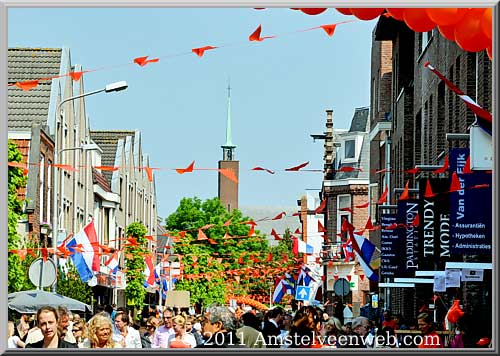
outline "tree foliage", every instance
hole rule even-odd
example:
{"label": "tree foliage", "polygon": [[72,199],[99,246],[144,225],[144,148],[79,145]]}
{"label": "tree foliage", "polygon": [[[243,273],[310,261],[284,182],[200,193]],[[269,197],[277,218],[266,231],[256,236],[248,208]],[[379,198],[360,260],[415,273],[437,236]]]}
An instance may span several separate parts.
{"label": "tree foliage", "polygon": [[[23,214],[23,209],[22,202],[18,197],[18,190],[26,185],[26,179],[21,168],[8,166],[8,250],[13,250],[21,248],[21,241],[17,231],[17,225]],[[26,269],[24,268],[19,255],[15,253],[9,253],[8,258],[8,293],[23,290],[29,282]],[[8,145],[8,162],[22,162],[22,155],[15,143],[9,140]]]}
{"label": "tree foliage", "polygon": [[[275,285],[272,276],[268,276],[265,271],[271,267],[284,266],[282,256],[273,256],[272,261],[266,261],[267,254],[272,251],[269,246],[267,239],[255,229],[256,236],[248,237],[250,225],[241,223],[250,220],[249,216],[245,218],[240,211],[235,209],[230,213],[225,209],[218,198],[208,199],[203,202],[198,197],[182,199],[177,210],[166,219],[166,226],[174,235],[182,231],[186,232],[184,237],[174,245],[174,251],[181,256],[183,265],[183,275],[210,276],[198,278],[183,278],[174,285],[177,290],[190,290],[191,303],[198,302],[205,305],[215,302],[224,303],[229,295],[245,295],[255,293],[268,293],[270,286]],[[211,228],[203,229],[203,233],[214,242],[198,241],[198,229],[212,224]],[[226,271],[248,271],[241,275],[239,282],[235,281],[235,277]],[[286,250],[286,242],[275,251],[281,252]],[[226,233],[233,238],[224,239]],[[228,227],[223,225],[230,220]],[[217,258],[221,259],[219,264]]]}
{"label": "tree foliage", "polygon": [[133,222],[126,229],[126,235],[134,239],[138,243],[126,243],[124,251],[125,255],[126,281],[127,283],[125,293],[128,305],[136,309],[141,308],[143,304],[146,295],[146,291],[144,285],[144,277],[143,273],[145,266],[144,256],[148,254],[146,234],[148,230],[139,222]]}
{"label": "tree foliage", "polygon": [[59,273],[59,277],[57,280],[57,293],[80,301],[90,305],[92,301],[93,292],[90,286],[86,283],[82,281],[74,265],[69,258],[66,263],[67,269],[63,272],[60,268]]}

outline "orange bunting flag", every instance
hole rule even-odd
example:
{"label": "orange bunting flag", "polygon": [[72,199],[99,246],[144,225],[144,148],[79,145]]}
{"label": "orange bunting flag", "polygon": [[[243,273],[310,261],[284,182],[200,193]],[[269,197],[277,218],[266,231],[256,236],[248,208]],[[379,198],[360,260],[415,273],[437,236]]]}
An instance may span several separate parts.
{"label": "orange bunting flag", "polygon": [[360,274],[359,276],[361,280],[364,280],[365,275],[364,274]]}
{"label": "orange bunting flag", "polygon": [[447,171],[449,167],[449,163],[448,156],[446,156],[444,160],[444,162],[443,166],[435,170],[434,173],[438,174],[442,174],[446,172]]}
{"label": "orange bunting flag", "polygon": [[400,195],[399,200],[405,200],[409,199],[409,181],[407,181],[407,182],[404,189],[403,193]]}
{"label": "orange bunting flag", "polygon": [[318,232],[327,232],[327,231],[319,220],[318,221]]}
{"label": "orange bunting flag", "polygon": [[354,206],[354,207],[359,209],[368,208],[369,204],[369,202],[366,202],[366,203],[359,205]]}
{"label": "orange bunting flag", "polygon": [[472,173],[470,165],[470,154],[467,159],[463,169],[462,174],[470,174]]}
{"label": "orange bunting flag", "polygon": [[298,229],[300,228],[296,228],[296,231],[295,229],[294,234],[301,234],[300,230]]}
{"label": "orange bunting flag", "polygon": [[137,64],[142,67],[150,63],[158,62],[159,60],[159,58],[149,59],[148,61],[148,56],[144,56],[142,57],[138,57],[133,60],[133,62]]}
{"label": "orange bunting flag", "polygon": [[216,245],[218,243],[216,241],[210,238],[208,238],[208,242],[213,245]]}
{"label": "orange bunting flag", "polygon": [[148,167],[144,167],[144,169],[146,172],[148,179],[149,182],[152,182],[153,180],[153,175],[152,168]]}
{"label": "orange bunting flag", "polygon": [[205,51],[210,50],[216,49],[218,47],[210,46],[203,46],[205,47],[196,48],[192,49],[192,52],[196,54],[199,57],[203,57]]}
{"label": "orange bunting flag", "polygon": [[362,171],[361,168],[357,168],[348,166],[344,166],[338,169],[339,172],[349,172],[358,171]]}
{"label": "orange bunting flag", "polygon": [[346,278],[349,280],[347,281],[351,281],[351,277],[352,279],[351,275],[347,275]]}
{"label": "orange bunting flag", "polygon": [[327,25],[324,25],[320,26],[326,33],[329,37],[332,37],[336,28],[336,24],[331,24]]}
{"label": "orange bunting flag", "polygon": [[203,226],[199,229],[205,230],[211,228],[215,226],[215,224],[208,224]]}
{"label": "orange bunting flag", "polygon": [[409,174],[415,174],[420,171],[419,170],[418,168],[411,168],[413,169],[408,169],[406,172]]}
{"label": "orange bunting flag", "polygon": [[249,36],[249,41],[258,41],[258,42],[262,41],[266,39],[274,38],[276,36],[269,36],[261,37],[261,31],[262,29],[260,24],[255,31]]}
{"label": "orange bunting flag", "polygon": [[273,256],[271,252],[269,252],[266,259],[266,262],[271,262],[272,260],[272,258]]}
{"label": "orange bunting flag", "polygon": [[383,193],[377,202],[377,204],[382,204],[386,202],[387,200],[388,191],[388,187],[386,186],[384,191]]}
{"label": "orange bunting flag", "polygon": [[319,214],[323,212],[326,207],[327,201],[326,199],[323,199],[318,207],[314,210],[314,214]]}
{"label": "orange bunting flag", "polygon": [[8,162],[8,166],[11,167],[15,167],[19,168],[26,169],[27,166],[26,163],[14,162]]}
{"label": "orange bunting flag", "polygon": [[195,161],[193,161],[187,168],[183,169],[176,169],[176,172],[180,174],[189,173],[193,172],[194,166]]}
{"label": "orange bunting flag", "polygon": [[198,256],[194,255],[191,256],[193,263],[196,263],[198,259]]}
{"label": "orange bunting flag", "polygon": [[46,248],[41,248],[41,253],[43,261],[44,262],[46,262],[48,258],[48,249]]}
{"label": "orange bunting flag", "polygon": [[28,91],[38,86],[39,81],[37,80],[32,80],[28,81],[20,82],[15,83],[15,87],[16,86],[24,91]]}
{"label": "orange bunting flag", "polygon": [[199,241],[204,240],[208,240],[208,238],[205,234],[201,229],[198,229],[198,235],[197,240]]}
{"label": "orange bunting flag", "polygon": [[271,234],[274,238],[274,240],[278,241],[282,239],[279,235],[274,229],[274,227],[271,232]]}
{"label": "orange bunting flag", "polygon": [[433,193],[430,181],[428,178],[426,185],[426,188],[424,197],[427,198],[431,198],[437,195]]}
{"label": "orange bunting flag", "polygon": [[113,166],[94,166],[93,168],[100,170],[107,171],[116,171],[121,167]]}
{"label": "orange bunting flag", "polygon": [[420,221],[419,222],[420,218],[419,220],[419,214],[417,213],[411,225],[411,226],[415,227],[419,227]]}
{"label": "orange bunting flag", "polygon": [[27,250],[25,249],[21,249],[19,250],[18,250],[17,254],[18,254],[21,261],[24,261],[25,257],[26,259],[27,254]]}
{"label": "orange bunting flag", "polygon": [[374,227],[372,223],[371,216],[369,216],[365,226],[365,230],[370,230],[374,229]]}
{"label": "orange bunting flag", "polygon": [[456,172],[453,172],[449,191],[450,193],[455,192],[462,190],[462,187],[460,181]]}
{"label": "orange bunting flag", "polygon": [[180,237],[184,238],[186,234],[186,231],[180,231],[179,234]]}
{"label": "orange bunting flag", "polygon": [[488,188],[491,186],[488,184],[479,184],[477,185],[471,186],[470,189],[486,188]]}
{"label": "orange bunting flag", "polygon": [[261,171],[265,171],[271,174],[275,174],[275,172],[269,169],[264,168],[260,167],[255,167],[250,170]]}
{"label": "orange bunting flag", "polygon": [[221,169],[218,169],[219,172],[227,178],[236,183],[238,183],[238,179],[233,171],[233,170],[225,168]]}
{"label": "orange bunting flag", "polygon": [[257,225],[257,223],[253,221],[244,221],[246,222],[242,222],[241,224],[245,224],[255,226]]}
{"label": "orange bunting flag", "polygon": [[241,255],[238,260],[238,262],[241,266],[243,263],[243,256]]}
{"label": "orange bunting flag", "polygon": [[338,210],[348,212],[352,214],[355,214],[353,210],[349,208],[341,208]]}
{"label": "orange bunting flag", "polygon": [[379,174],[389,172],[389,170],[387,169],[380,169],[382,170],[378,170],[374,173]]}
{"label": "orange bunting flag", "polygon": [[128,237],[130,238],[127,238],[127,243],[128,241],[129,245],[136,246],[138,246],[138,243],[136,239],[132,237]]}
{"label": "orange bunting flag", "polygon": [[73,167],[69,165],[61,164],[52,164],[52,166],[68,171],[77,172],[78,170]]}
{"label": "orange bunting flag", "polygon": [[298,171],[302,168],[303,168],[309,164],[309,160],[308,162],[306,162],[297,166],[285,169],[285,171]]}
{"label": "orange bunting flag", "polygon": [[149,235],[145,236],[146,239],[151,241],[154,242],[155,240],[153,236]]}
{"label": "orange bunting flag", "polygon": [[240,283],[240,277],[239,276],[235,276],[234,278],[237,283]]}
{"label": "orange bunting flag", "polygon": [[278,220],[284,218],[282,217],[286,215],[286,212],[282,212],[273,218],[271,219],[274,220]]}
{"label": "orange bunting flag", "polygon": [[247,235],[249,237],[255,236],[256,235],[255,232],[255,225],[252,225]]}
{"label": "orange bunting flag", "polygon": [[231,218],[222,225],[225,227],[232,225],[231,224],[232,218]]}
{"label": "orange bunting flag", "polygon": [[293,212],[292,216],[300,216],[300,213],[298,212],[294,213]]}
{"label": "orange bunting flag", "polygon": [[84,73],[88,72],[86,71],[81,71],[77,72],[69,72],[68,75],[75,81],[79,81]]}

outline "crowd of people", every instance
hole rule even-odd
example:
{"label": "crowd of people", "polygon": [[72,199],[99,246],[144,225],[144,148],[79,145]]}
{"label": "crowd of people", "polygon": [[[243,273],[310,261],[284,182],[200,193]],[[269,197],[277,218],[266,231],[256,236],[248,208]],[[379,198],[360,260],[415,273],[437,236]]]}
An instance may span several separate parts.
{"label": "crowd of people", "polygon": [[[140,318],[141,322],[136,322],[128,309],[109,306],[100,309],[88,320],[62,306],[55,308],[51,306],[41,307],[34,316],[22,315],[16,324],[13,319],[8,322],[8,348],[204,348],[387,348],[442,348],[447,347],[460,348],[489,347],[492,341],[482,339],[478,341],[471,337],[466,316],[458,323],[455,336],[447,340],[437,333],[432,315],[425,313],[419,314],[415,322],[405,322],[400,315],[392,316],[389,310],[383,313],[383,321],[376,324],[362,316],[349,320],[330,315],[319,307],[303,306],[293,312],[276,307],[263,312],[247,306],[234,308],[226,306],[213,305],[205,309],[203,313],[197,315],[177,308],[168,308],[151,310]],[[395,332],[408,329],[407,333]]]}

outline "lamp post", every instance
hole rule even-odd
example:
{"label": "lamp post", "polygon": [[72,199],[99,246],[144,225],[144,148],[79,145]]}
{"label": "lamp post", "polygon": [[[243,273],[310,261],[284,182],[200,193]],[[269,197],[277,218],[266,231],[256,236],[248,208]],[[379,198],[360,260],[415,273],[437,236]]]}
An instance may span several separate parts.
{"label": "lamp post", "polygon": [[[53,256],[56,272],[58,267],[57,250],[57,239],[59,230],[58,221],[58,217],[59,213],[58,208],[59,207],[58,200],[59,179],[56,169],[56,164],[58,164],[59,155],[64,151],[77,150],[93,150],[99,147],[96,145],[91,144],[89,145],[83,145],[79,147],[65,148],[54,151],[53,164],[53,175],[54,179],[53,194],[53,204],[52,208],[53,212],[52,241],[52,246],[54,250],[54,254]],[[62,105],[67,102],[70,101],[102,92],[115,92],[125,90],[128,86],[124,80],[116,83],[107,84],[104,88],[89,92],[67,98],[61,101],[56,108],[56,115],[62,116]],[[54,129],[54,139],[57,148],[58,136],[57,121],[56,119]],[[57,293],[57,278],[52,287],[52,292]],[[60,198],[62,199],[63,192],[61,190]]]}

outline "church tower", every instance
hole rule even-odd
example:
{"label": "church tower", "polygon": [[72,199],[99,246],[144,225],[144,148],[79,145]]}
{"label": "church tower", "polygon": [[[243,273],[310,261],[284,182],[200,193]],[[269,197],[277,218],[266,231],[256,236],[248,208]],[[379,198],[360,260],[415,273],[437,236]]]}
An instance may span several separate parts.
{"label": "church tower", "polygon": [[[239,161],[234,160],[234,151],[237,146],[232,143],[231,120],[230,91],[231,91],[230,84],[228,84],[228,104],[226,130],[226,143],[220,147],[223,149],[223,159],[218,162],[218,169],[230,169],[239,181]],[[218,177],[218,196],[225,208],[230,212],[234,209],[238,209],[238,183],[234,182],[223,175],[219,172]]]}

